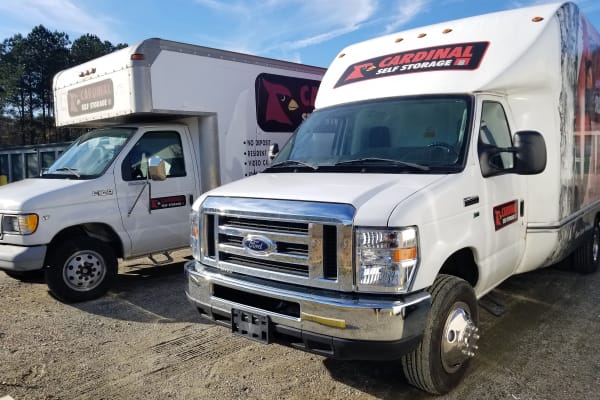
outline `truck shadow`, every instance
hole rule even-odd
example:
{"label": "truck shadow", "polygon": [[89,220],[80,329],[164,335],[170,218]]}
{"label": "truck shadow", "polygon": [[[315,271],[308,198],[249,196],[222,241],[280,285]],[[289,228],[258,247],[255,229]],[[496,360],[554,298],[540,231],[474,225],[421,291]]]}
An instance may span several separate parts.
{"label": "truck shadow", "polygon": [[332,359],[326,359],[322,362],[329,372],[332,378],[336,380],[379,399],[412,399],[417,400],[432,398],[429,395],[409,385],[403,374],[400,360],[380,362],[374,361],[344,361]]}
{"label": "truck shadow", "polygon": [[[574,323],[586,324],[586,318],[578,318],[573,314],[584,315],[590,301],[589,296],[597,293],[597,284],[600,279],[600,274],[583,275],[557,268],[547,268],[511,277],[489,294],[497,307],[492,310],[480,300],[479,310],[481,337],[478,354],[473,360],[461,384],[446,396],[432,396],[410,386],[404,377],[400,361],[376,362],[344,361],[329,359],[322,361],[332,378],[379,399],[468,399],[490,398],[489,386],[505,385],[513,390],[521,384],[523,376],[527,376],[530,359],[551,365],[561,362],[567,337],[579,344],[578,331],[586,331]],[[568,318],[572,319],[569,324],[564,320]]]}
{"label": "truck shadow", "polygon": [[86,312],[114,319],[136,322],[155,323],[168,323],[179,322],[204,323],[192,305],[187,301],[185,293],[185,278],[183,272],[184,265],[187,259],[163,265],[154,265],[148,260],[119,266],[119,273],[108,293],[101,298],[86,302],[72,304],[72,306]]}

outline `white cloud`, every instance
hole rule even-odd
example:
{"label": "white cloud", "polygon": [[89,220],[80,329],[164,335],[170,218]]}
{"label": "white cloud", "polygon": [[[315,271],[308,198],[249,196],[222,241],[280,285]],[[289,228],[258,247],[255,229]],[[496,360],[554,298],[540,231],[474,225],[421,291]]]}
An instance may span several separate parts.
{"label": "white cloud", "polygon": [[[57,30],[78,35],[89,33],[95,34],[103,40],[115,40],[113,30],[110,25],[115,21],[107,17],[97,15],[89,12],[76,5],[74,1],[70,0],[2,0],[0,3],[0,12],[6,16],[10,16],[13,21],[13,27],[20,23],[23,27],[21,33],[26,35],[35,25],[43,24],[48,30]],[[72,41],[78,37],[69,37]]]}
{"label": "white cloud", "polygon": [[[235,44],[235,50],[239,51],[265,55],[274,54],[278,57],[298,60],[298,50],[325,42],[356,30],[376,14],[378,0],[323,0],[317,1],[295,0],[278,0],[250,1],[236,0],[225,3],[217,0],[196,0],[197,4],[218,13],[220,17],[229,19],[233,28],[216,42],[213,37],[212,41],[218,47],[226,47],[232,50],[231,43]],[[202,37],[206,40],[211,40],[211,38]]]}
{"label": "white cloud", "polygon": [[386,33],[391,33],[409,22],[422,13],[428,11],[431,0],[403,0],[396,3],[396,9],[395,14],[391,17],[392,21],[388,23],[385,29]]}

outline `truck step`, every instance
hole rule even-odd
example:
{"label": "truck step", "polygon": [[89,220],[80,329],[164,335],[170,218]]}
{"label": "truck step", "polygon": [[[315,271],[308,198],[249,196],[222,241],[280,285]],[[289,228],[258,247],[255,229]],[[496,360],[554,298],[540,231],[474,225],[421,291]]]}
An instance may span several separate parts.
{"label": "truck step", "polygon": [[480,307],[481,307],[493,315],[497,317],[501,316],[503,314],[507,311],[507,307],[505,303],[501,301],[498,297],[493,294],[488,294],[482,298],[478,302]]}

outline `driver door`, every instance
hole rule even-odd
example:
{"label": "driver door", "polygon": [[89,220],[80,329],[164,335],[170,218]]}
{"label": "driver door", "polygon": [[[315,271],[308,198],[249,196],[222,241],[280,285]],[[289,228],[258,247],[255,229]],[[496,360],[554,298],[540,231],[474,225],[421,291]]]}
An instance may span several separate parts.
{"label": "driver door", "polygon": [[486,169],[485,163],[493,165],[493,173],[487,177],[482,173],[481,212],[484,222],[484,242],[482,255],[485,279],[481,284],[487,287],[494,286],[512,274],[515,270],[522,256],[525,247],[526,219],[525,211],[527,208],[525,202],[526,184],[525,177],[513,172],[514,162],[514,153],[507,151],[499,153],[491,158],[485,157],[482,152],[482,148],[509,148],[513,146],[512,132],[507,104],[500,98],[489,96],[485,96],[479,99],[478,137],[477,144],[482,172]]}
{"label": "driver door", "polygon": [[[156,253],[161,251],[184,247],[189,244],[189,214],[196,190],[190,140],[186,133],[175,130],[146,131],[131,148],[121,163],[121,169],[115,171],[115,183],[123,225],[131,241],[131,255],[136,256]],[[164,162],[166,175],[165,180],[152,180],[148,175],[148,160],[153,157],[158,157]]]}

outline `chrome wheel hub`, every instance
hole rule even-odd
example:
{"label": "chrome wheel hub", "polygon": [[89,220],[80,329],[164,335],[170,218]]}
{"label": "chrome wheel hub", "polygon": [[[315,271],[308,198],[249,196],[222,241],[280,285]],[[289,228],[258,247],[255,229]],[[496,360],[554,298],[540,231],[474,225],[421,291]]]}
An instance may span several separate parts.
{"label": "chrome wheel hub", "polygon": [[106,273],[106,269],[103,258],[97,253],[89,250],[74,253],[65,263],[63,270],[63,277],[66,284],[72,289],[79,291],[88,291],[93,289],[101,283]]}
{"label": "chrome wheel hub", "polygon": [[465,361],[475,355],[475,351],[478,349],[477,342],[479,338],[478,329],[475,325],[470,316],[470,308],[466,303],[458,302],[453,307],[446,321],[442,335],[441,348],[441,358],[444,369],[447,373],[452,373],[458,370]]}

